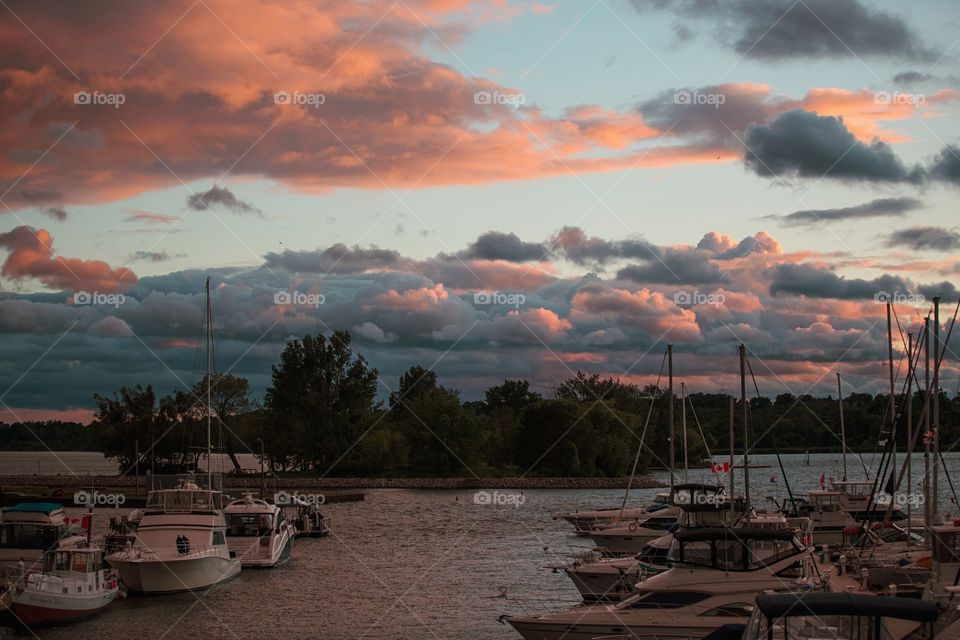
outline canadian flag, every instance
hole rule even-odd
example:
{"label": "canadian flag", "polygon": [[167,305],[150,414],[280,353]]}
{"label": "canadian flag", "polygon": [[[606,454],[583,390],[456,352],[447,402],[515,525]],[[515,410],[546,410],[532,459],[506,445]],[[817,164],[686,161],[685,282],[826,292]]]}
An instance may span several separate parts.
{"label": "canadian flag", "polygon": [[729,462],[719,463],[711,464],[711,471],[714,473],[729,473],[730,469],[730,465]]}

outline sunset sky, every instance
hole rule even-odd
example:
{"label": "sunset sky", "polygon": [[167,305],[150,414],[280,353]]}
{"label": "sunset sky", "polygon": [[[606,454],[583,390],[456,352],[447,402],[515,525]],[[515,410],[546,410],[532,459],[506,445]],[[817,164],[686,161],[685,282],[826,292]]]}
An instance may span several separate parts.
{"label": "sunset sky", "polygon": [[[945,326],[957,304],[960,246],[957,210],[960,176],[960,7],[952,0],[901,3],[872,0],[557,0],[181,1],[145,3],[3,0],[0,5],[0,332],[0,420],[91,417],[92,395],[142,382],[170,394],[202,376],[203,286],[212,277],[217,369],[247,377],[260,398],[285,341],[305,334],[350,329],[357,349],[380,371],[384,396],[411,364],[432,368],[467,400],[507,377],[525,377],[543,394],[579,369],[641,383],[655,381],[667,342],[675,344],[677,376],[693,391],[739,390],[736,345],[746,342],[762,394],[835,393],[835,371],[843,373],[846,391],[880,392],[885,386],[886,328],[882,292],[893,295],[903,332],[916,331],[934,295],[943,295]],[[950,343],[942,386],[956,394],[960,371]]]}

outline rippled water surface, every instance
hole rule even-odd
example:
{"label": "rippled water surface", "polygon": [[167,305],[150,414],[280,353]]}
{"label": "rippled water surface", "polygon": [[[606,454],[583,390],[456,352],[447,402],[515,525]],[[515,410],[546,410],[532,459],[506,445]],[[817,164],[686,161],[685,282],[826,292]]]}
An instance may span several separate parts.
{"label": "rippled water surface", "polygon": [[[547,490],[499,491],[502,501],[508,496],[513,504],[475,504],[473,491],[368,490],[365,502],[330,505],[325,510],[332,519],[334,534],[324,539],[298,539],[292,563],[275,570],[244,570],[235,580],[203,593],[125,598],[90,620],[37,632],[42,639],[111,638],[157,639],[218,638],[346,638],[474,640],[519,638],[509,626],[497,623],[499,614],[520,612],[514,596],[527,595],[552,600],[575,600],[577,593],[563,573],[552,574],[548,566],[565,562],[565,554],[585,547],[586,541],[571,535],[569,525],[550,516],[557,512],[619,504],[622,490]],[[809,466],[802,455],[782,457],[793,489],[799,494],[816,487],[821,473],[833,474],[835,455],[813,455]],[[753,495],[787,495],[775,457],[758,455],[752,462],[774,466],[752,471]],[[954,478],[960,468],[960,456],[950,454],[946,460]],[[3,626],[0,638],[33,636]],[[948,485],[943,487],[943,505],[955,510]],[[631,505],[653,495],[654,490],[636,491]],[[690,480],[707,480],[709,474],[702,469],[690,472]],[[850,463],[850,478],[862,478],[862,471]],[[922,458],[916,458],[915,469],[922,469]]]}

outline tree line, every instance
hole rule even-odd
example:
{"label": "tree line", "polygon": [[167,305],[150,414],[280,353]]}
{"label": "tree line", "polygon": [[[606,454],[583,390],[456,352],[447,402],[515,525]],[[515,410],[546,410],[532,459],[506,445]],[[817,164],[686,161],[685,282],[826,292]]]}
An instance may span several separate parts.
{"label": "tree line", "polygon": [[[669,455],[668,394],[663,386],[642,386],[581,372],[559,383],[548,397],[531,390],[527,380],[508,380],[487,389],[481,401],[463,401],[457,390],[441,383],[436,373],[417,364],[401,375],[396,389],[381,401],[379,372],[351,347],[350,333],[339,330],[328,337],[308,335],[288,343],[272,370],[271,383],[262,401],[251,398],[248,380],[229,374],[214,374],[210,380],[214,450],[227,454],[237,472],[243,471],[237,452],[261,455],[271,472],[355,476],[622,476],[630,472],[641,435],[646,443],[637,469],[666,466]],[[40,449],[38,438],[53,448],[100,451],[128,470],[138,462],[141,470],[176,472],[195,467],[206,449],[206,377],[191,388],[160,397],[151,386],[124,387],[107,396],[94,395],[95,419],[88,427],[74,423],[41,423],[0,426],[0,449]],[[836,398],[783,394],[773,398],[751,398],[748,407],[751,451],[840,451],[840,415]],[[726,454],[729,449],[730,395],[697,392],[687,397],[686,439],[690,463],[700,466],[707,454]],[[859,451],[878,450],[888,428],[889,396],[854,393],[843,399],[847,447]],[[942,447],[948,451],[959,435],[960,400],[941,394]],[[674,396],[675,459],[682,462],[681,398]],[[743,451],[740,407],[736,408],[735,448]],[[915,423],[919,421],[923,401],[919,392],[913,403]]]}

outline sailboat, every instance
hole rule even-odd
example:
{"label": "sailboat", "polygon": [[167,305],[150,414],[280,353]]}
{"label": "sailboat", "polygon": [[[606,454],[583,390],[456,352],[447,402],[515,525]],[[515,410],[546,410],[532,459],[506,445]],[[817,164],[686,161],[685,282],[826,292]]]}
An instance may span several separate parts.
{"label": "sailboat", "polygon": [[223,509],[223,493],[214,489],[211,468],[211,434],[212,312],[209,277],[206,284],[207,364],[206,420],[207,424],[207,484],[203,488],[191,477],[181,479],[175,488],[154,490],[148,493],[145,511],[136,532],[135,541],[125,549],[108,556],[108,562],[114,567],[129,590],[147,594],[158,594],[205,589],[230,579],[239,573],[242,564],[229,550],[226,539],[226,525]]}

